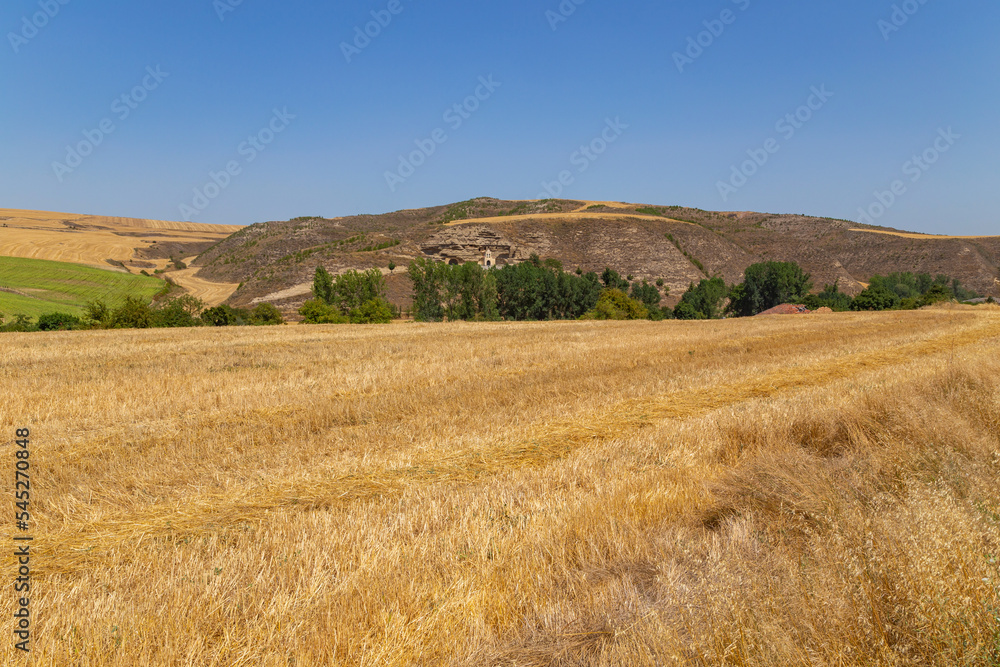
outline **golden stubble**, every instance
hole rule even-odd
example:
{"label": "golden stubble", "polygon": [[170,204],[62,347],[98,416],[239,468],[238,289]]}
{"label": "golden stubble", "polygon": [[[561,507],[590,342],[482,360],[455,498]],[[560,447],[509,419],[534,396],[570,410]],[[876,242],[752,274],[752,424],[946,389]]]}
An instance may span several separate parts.
{"label": "golden stubble", "polygon": [[[0,338],[0,364],[7,389],[0,422],[9,432],[0,459],[13,461],[13,429],[32,428],[34,663],[86,665],[560,665],[987,664],[997,658],[1000,536],[996,479],[1000,471],[999,308],[941,309],[902,313],[760,318],[717,322],[472,324],[7,334]],[[21,664],[9,640],[0,649],[6,664]],[[11,618],[13,593],[0,598],[0,612]],[[10,555],[1,559],[7,581],[15,570]]]}

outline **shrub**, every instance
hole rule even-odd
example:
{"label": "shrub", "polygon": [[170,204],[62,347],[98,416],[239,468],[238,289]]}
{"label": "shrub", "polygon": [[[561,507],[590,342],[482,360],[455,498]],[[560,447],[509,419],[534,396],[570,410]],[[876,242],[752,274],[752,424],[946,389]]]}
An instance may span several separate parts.
{"label": "shrub", "polygon": [[623,291],[616,289],[608,289],[603,292],[594,307],[584,315],[582,319],[605,320],[629,320],[646,319],[649,315],[649,311],[642,302],[628,297]]}
{"label": "shrub", "polygon": [[250,313],[249,320],[251,325],[260,326],[272,326],[285,324],[285,321],[279,309],[271,303],[259,303]]}
{"label": "shrub", "polygon": [[37,327],[27,315],[21,314],[16,314],[12,322],[3,325],[0,329],[5,332],[27,332],[36,331]]}
{"label": "shrub", "polygon": [[921,298],[920,301],[921,305],[929,305],[935,303],[952,300],[953,292],[943,285],[939,284],[933,284]]}
{"label": "shrub", "polygon": [[900,302],[900,298],[897,293],[880,284],[870,284],[868,288],[861,292],[854,300],[852,304],[852,310],[857,311],[879,311],[892,309],[898,306]]}
{"label": "shrub", "polygon": [[81,328],[82,322],[80,318],[71,314],[55,312],[57,313],[42,314],[39,318],[37,324],[37,330],[42,331],[73,330]]}
{"label": "shrub", "polygon": [[385,299],[379,297],[366,302],[357,308],[351,310],[350,315],[350,322],[356,324],[385,324],[390,323],[393,319],[393,310],[391,306]]}
{"label": "shrub", "polygon": [[86,306],[84,319],[87,325],[93,328],[111,328],[113,325],[113,314],[105,302],[97,300],[92,302],[88,302]]}
{"label": "shrub", "polygon": [[160,303],[153,311],[154,319],[153,327],[164,328],[195,327],[204,325],[204,321],[198,318],[205,306],[202,301],[191,295],[187,294]]}
{"label": "shrub", "polygon": [[148,304],[136,297],[127,296],[122,305],[115,309],[111,317],[111,327],[116,328],[135,328],[144,329],[154,326],[155,320],[154,312]]}
{"label": "shrub", "polygon": [[302,315],[306,324],[341,324],[349,322],[349,318],[340,313],[339,310],[327,304],[321,299],[312,299],[305,302],[298,312]]}
{"label": "shrub", "polygon": [[823,307],[827,307],[837,312],[842,312],[850,310],[853,300],[848,294],[839,291],[839,280],[832,285],[825,285],[823,291],[818,294],[806,296],[801,302],[813,311]]}
{"label": "shrub", "polygon": [[205,310],[201,315],[202,322],[210,326],[220,327],[231,326],[243,326],[250,323],[250,314],[247,310],[234,308],[228,305],[225,304]]}

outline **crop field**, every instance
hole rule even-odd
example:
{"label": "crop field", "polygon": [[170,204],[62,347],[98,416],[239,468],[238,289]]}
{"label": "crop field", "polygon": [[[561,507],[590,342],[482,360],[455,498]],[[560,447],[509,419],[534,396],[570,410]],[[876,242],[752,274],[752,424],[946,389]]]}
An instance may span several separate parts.
{"label": "crop field", "polygon": [[[13,516],[14,429],[31,428],[32,664],[96,666],[393,665],[586,666],[657,665],[1000,665],[1000,308],[955,306],[909,312],[855,313],[697,322],[597,322],[278,327],[235,329],[60,332],[0,335],[5,397],[0,406],[0,454]],[[24,664],[11,639],[14,593],[9,585],[0,599],[4,628],[0,664]],[[12,547],[0,559],[4,581],[17,578]]]}
{"label": "crop field", "polygon": [[61,262],[8,257],[0,257],[0,293],[0,311],[9,319],[11,315],[24,314],[35,318],[44,313],[59,312],[80,315],[89,301],[101,300],[110,305],[120,303],[128,294],[148,300],[163,288],[164,282],[155,278]]}

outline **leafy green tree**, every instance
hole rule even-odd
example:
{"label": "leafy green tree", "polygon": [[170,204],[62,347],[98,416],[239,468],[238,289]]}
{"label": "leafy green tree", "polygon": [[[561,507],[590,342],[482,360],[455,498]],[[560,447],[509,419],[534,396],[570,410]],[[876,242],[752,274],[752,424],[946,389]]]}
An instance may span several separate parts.
{"label": "leafy green tree", "polygon": [[876,283],[871,284],[855,298],[852,304],[852,310],[857,311],[878,311],[889,310],[897,307],[901,300],[898,294],[884,285]]}
{"label": "leafy green tree", "polygon": [[932,284],[929,288],[922,296],[920,300],[920,305],[928,305],[953,299],[953,292],[948,288],[939,284]]}
{"label": "leafy green tree", "polygon": [[839,280],[832,285],[825,285],[823,291],[818,294],[813,295],[809,295],[801,302],[810,309],[815,310],[824,307],[829,308],[837,312],[849,311],[854,300],[849,295],[839,290]]}
{"label": "leafy green tree", "polygon": [[633,284],[630,296],[644,304],[651,316],[662,319],[662,313],[660,309],[660,305],[662,297],[658,289],[654,286],[643,280],[641,284],[637,283]]}
{"label": "leafy green tree", "polygon": [[673,310],[673,318],[679,320],[691,320],[706,319],[704,315],[695,309],[695,308],[690,302],[682,300]]}
{"label": "leafy green tree", "polygon": [[82,322],[80,318],[71,314],[55,312],[41,315],[38,319],[37,328],[40,331],[72,330],[81,328]]}
{"label": "leafy green tree", "polygon": [[412,313],[415,320],[426,322],[442,321],[444,317],[444,309],[442,305],[442,288],[447,276],[447,265],[424,258],[417,258],[410,263],[407,271],[413,285],[413,300]]}
{"label": "leafy green tree", "polygon": [[[675,318],[680,319],[716,319],[722,315],[722,303],[728,293],[724,280],[717,276],[709,279],[703,279],[696,285],[690,284],[688,291],[682,297],[682,301],[674,310]],[[693,311],[698,317],[687,317]],[[682,308],[681,304],[688,304]],[[682,309],[678,315],[678,308]]]}
{"label": "leafy green tree", "polygon": [[333,278],[329,272],[322,266],[318,266],[315,272],[312,291],[315,298],[320,299],[328,305],[332,305],[334,301]]}
{"label": "leafy green tree", "polygon": [[616,271],[608,267],[607,266],[601,275],[601,281],[607,289],[616,289],[627,293],[631,282],[625,279]]}
{"label": "leafy green tree", "polygon": [[113,327],[113,312],[103,300],[97,300],[96,301],[88,302],[85,309],[84,320],[87,325],[93,328],[100,328],[104,329]]}
{"label": "leafy green tree", "polygon": [[154,320],[153,327],[194,327],[204,325],[204,321],[199,318],[204,308],[204,303],[192,295],[185,294],[162,302],[153,310]]}
{"label": "leafy green tree", "polygon": [[256,326],[273,326],[285,324],[285,320],[280,311],[277,307],[270,303],[262,302],[257,305],[250,313],[249,318],[249,324]]}
{"label": "leafy green tree", "polygon": [[375,268],[362,272],[351,270],[338,276],[333,282],[333,297],[330,303],[339,309],[343,314],[347,314],[352,310],[371,300],[385,297],[385,278],[379,269]]}
{"label": "leafy green tree", "polygon": [[112,328],[137,328],[142,329],[154,327],[155,321],[155,315],[150,306],[137,297],[127,296],[119,307],[115,309],[111,317]]}
{"label": "leafy green tree", "polygon": [[745,271],[742,286],[733,290],[727,311],[740,316],[752,316],[781,304],[788,303],[801,303],[808,294],[812,286],[809,274],[804,273],[798,263],[769,261],[750,265]]}

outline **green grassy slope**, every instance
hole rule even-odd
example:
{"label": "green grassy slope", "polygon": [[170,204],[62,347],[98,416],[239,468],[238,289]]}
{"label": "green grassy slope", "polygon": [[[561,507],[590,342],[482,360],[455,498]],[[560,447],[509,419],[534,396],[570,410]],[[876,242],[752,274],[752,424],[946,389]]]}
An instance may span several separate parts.
{"label": "green grassy slope", "polygon": [[128,294],[149,300],[162,289],[164,283],[156,278],[88,267],[74,264],[41,260],[5,257],[0,257],[0,287],[18,292],[0,291],[0,312],[9,320],[14,314],[23,314],[33,317],[52,312],[63,312],[80,315],[88,301],[102,300],[110,305],[119,304]]}

